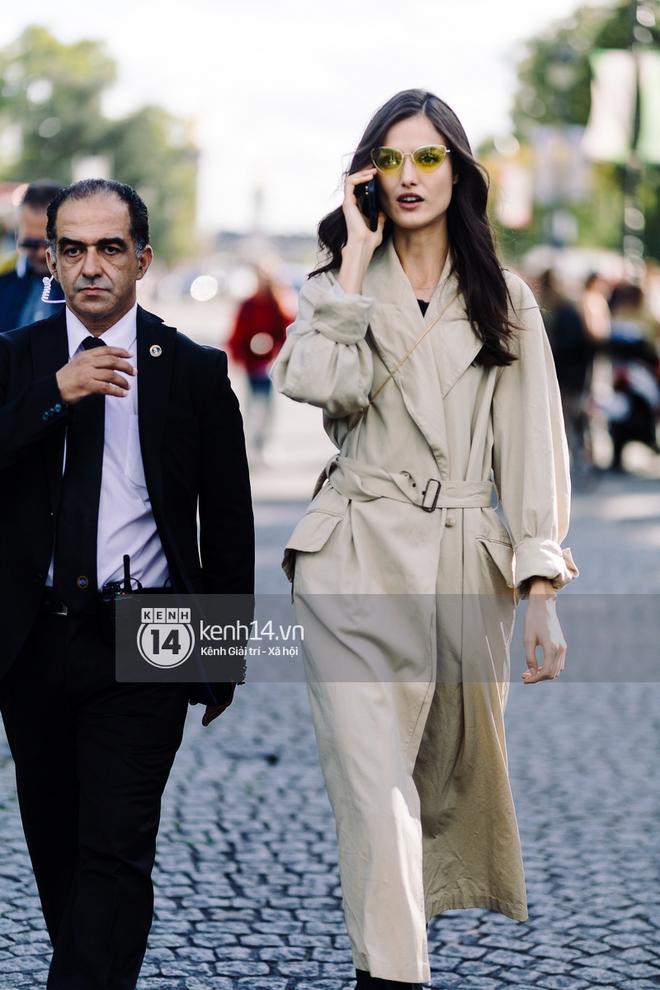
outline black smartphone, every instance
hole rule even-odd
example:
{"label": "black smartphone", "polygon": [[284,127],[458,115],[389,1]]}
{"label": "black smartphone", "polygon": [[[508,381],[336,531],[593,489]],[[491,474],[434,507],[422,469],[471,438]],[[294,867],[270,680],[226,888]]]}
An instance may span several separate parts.
{"label": "black smartphone", "polygon": [[361,210],[367,221],[369,228],[374,233],[378,227],[378,223],[379,207],[376,188],[375,179],[372,179],[368,182],[358,187],[356,191],[360,194],[360,204]]}

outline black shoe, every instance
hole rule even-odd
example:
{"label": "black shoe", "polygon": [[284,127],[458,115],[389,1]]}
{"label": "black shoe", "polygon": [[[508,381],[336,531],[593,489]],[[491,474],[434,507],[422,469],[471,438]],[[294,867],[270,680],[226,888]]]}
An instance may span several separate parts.
{"label": "black shoe", "polygon": [[368,971],[356,970],[356,990],[423,990],[423,984],[402,982],[377,978],[372,977]]}

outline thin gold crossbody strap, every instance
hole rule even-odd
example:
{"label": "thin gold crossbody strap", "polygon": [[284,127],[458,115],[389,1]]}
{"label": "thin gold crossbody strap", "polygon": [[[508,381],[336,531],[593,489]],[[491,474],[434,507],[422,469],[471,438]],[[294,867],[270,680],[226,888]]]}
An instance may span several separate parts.
{"label": "thin gold crossbody strap", "polygon": [[357,426],[370,407],[372,405],[388,383],[400,369],[417,347],[433,328],[443,317],[457,299],[459,294],[457,292],[447,305],[441,312],[424,331],[379,387],[370,399],[368,403],[361,411],[358,417],[347,433],[345,439]]}

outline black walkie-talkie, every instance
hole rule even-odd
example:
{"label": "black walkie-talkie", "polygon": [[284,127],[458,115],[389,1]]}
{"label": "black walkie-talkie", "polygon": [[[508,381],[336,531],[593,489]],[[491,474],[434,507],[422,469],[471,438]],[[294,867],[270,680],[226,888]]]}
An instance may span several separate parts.
{"label": "black walkie-talkie", "polygon": [[130,556],[126,553],[123,557],[124,576],[123,591],[123,595],[131,594],[132,590],[130,572]]}
{"label": "black walkie-talkie", "polygon": [[117,623],[123,616],[127,616],[132,609],[136,596],[133,590],[133,581],[137,586],[138,593],[142,587],[139,581],[130,577],[130,555],[126,554],[123,557],[123,582],[110,582],[104,585],[101,594],[101,628],[105,639],[113,644],[116,640]]}

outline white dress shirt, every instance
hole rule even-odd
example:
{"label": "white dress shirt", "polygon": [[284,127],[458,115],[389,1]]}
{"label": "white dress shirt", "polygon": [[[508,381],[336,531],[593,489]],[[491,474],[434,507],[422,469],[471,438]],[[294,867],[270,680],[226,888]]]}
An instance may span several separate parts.
{"label": "white dress shirt", "polygon": [[[123,556],[129,553],[131,560],[131,576],[138,579],[144,587],[160,587],[165,585],[169,577],[168,565],[157,530],[146,486],[138,428],[138,377],[126,376],[131,388],[126,397],[106,395],[105,400],[105,429],[97,544],[97,574],[99,590],[106,582],[123,580]],[[121,347],[134,353],[127,361],[137,368],[136,339],[137,302],[134,307],[100,337],[107,346]],[[67,306],[66,313],[69,361],[83,350],[82,341],[92,335]],[[51,561],[47,584],[53,584],[53,561]]]}

